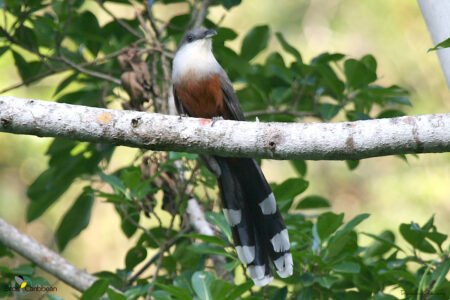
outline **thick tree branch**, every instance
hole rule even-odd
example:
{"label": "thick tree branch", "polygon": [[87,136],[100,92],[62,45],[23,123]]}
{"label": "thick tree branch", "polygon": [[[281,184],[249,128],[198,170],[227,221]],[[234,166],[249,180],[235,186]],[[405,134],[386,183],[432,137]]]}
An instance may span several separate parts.
{"label": "thick tree branch", "polygon": [[80,269],[69,263],[63,258],[56,253],[21,232],[4,220],[0,218],[0,242],[35,264],[52,275],[81,292],[85,291],[88,288],[97,280],[97,278],[83,270]]}
{"label": "thick tree branch", "polygon": [[398,154],[450,152],[450,114],[439,114],[339,123],[269,123],[226,121],[218,121],[212,126],[210,120],[172,116],[131,111],[112,110],[11,97],[0,96],[0,131],[21,134],[27,134],[48,137],[58,137],[158,150],[182,151],[186,152],[227,156],[281,159],[334,160],[354,160],[372,157]]}

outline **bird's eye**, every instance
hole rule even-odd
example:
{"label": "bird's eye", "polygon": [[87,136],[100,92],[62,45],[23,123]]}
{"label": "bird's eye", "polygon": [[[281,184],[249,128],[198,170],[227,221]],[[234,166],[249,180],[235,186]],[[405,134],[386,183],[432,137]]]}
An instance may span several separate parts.
{"label": "bird's eye", "polygon": [[187,41],[190,42],[192,42],[194,38],[193,35],[188,35],[187,37]]}

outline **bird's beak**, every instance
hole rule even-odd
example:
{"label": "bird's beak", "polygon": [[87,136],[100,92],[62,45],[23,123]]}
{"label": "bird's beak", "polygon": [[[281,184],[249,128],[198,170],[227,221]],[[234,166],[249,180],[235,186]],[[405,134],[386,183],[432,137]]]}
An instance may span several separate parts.
{"label": "bird's beak", "polygon": [[207,30],[205,33],[205,37],[203,38],[211,38],[216,35],[217,35],[217,32],[215,30],[211,29]]}

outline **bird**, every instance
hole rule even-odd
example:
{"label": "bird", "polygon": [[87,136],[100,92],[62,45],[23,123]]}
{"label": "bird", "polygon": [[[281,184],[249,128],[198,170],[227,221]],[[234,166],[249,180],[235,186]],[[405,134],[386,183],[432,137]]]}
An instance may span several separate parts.
{"label": "bird", "polygon": [[[293,275],[293,263],[288,232],[284,221],[277,206],[275,197],[259,165],[255,159],[212,156],[206,159],[207,163],[218,178],[223,213],[231,228],[232,236],[236,252],[239,259],[247,268],[249,274],[256,286],[265,286],[273,280],[273,267],[282,279]],[[214,29],[196,28],[186,32],[180,43],[173,60],[172,73],[173,95],[177,112],[182,116],[187,116],[213,120],[212,124],[219,119],[245,121],[244,115],[232,83],[227,74],[215,58],[212,49],[212,39],[217,33]]]}

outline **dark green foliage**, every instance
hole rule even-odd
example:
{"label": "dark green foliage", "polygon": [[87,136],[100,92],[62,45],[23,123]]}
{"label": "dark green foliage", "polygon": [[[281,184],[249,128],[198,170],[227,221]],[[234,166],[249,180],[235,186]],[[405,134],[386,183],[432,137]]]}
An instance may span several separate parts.
{"label": "dark green foliage", "polygon": [[59,250],[63,251],[69,241],[75,237],[84,229],[88,226],[91,214],[91,210],[94,203],[94,192],[88,187],[87,187],[67,212],[64,216],[55,234]]}
{"label": "dark green foliage", "polygon": [[[27,221],[32,221],[44,214],[77,180],[85,180],[87,186],[67,211],[62,213],[56,236],[58,246],[61,251],[89,224],[93,201],[103,201],[100,205],[113,205],[122,224],[116,234],[122,234],[136,242],[123,259],[124,269],[113,272],[105,271],[96,274],[100,279],[82,295],[82,299],[140,299],[148,297],[155,299],[385,299],[450,299],[450,284],[446,276],[450,270],[449,250],[447,235],[438,231],[432,218],[421,227],[415,222],[400,225],[398,232],[359,233],[357,228],[369,215],[361,214],[348,221],[341,215],[330,211],[330,201],[319,195],[308,195],[307,161],[290,161],[295,172],[292,177],[272,187],[290,234],[295,273],[291,278],[278,279],[278,284],[260,289],[242,275],[243,270],[232,247],[231,231],[222,213],[218,213],[216,179],[197,155],[185,153],[158,153],[141,150],[130,165],[106,174],[115,146],[55,139],[47,151],[49,166],[28,189]],[[2,2],[9,18],[15,18],[8,28],[0,27],[0,55],[11,54],[23,83],[29,85],[49,75],[66,72],[55,85],[54,100],[58,102],[101,107],[117,106],[130,107],[126,97],[118,95],[117,90],[125,91],[116,83],[135,66],[119,64],[118,55],[138,49],[151,77],[151,83],[146,82],[149,102],[139,109],[168,113],[163,92],[168,93],[167,71],[176,44],[193,22],[191,15],[196,9],[189,0],[134,1],[146,22],[153,4],[170,5],[181,3],[186,10],[170,19],[167,28],[157,33],[161,47],[142,38],[149,36],[137,18],[113,20],[103,24],[83,0],[61,1],[17,1],[7,0]],[[407,91],[395,85],[384,87],[377,84],[377,62],[371,54],[356,59],[339,53],[321,53],[308,62],[303,61],[301,53],[280,32],[272,34],[269,26],[263,23],[244,33],[221,27],[213,41],[215,55],[233,81],[239,83],[238,95],[248,120],[293,122],[313,119],[317,121],[351,121],[402,116],[404,107],[411,105]],[[218,229],[215,237],[190,232],[185,213],[188,199],[195,197],[204,207],[206,219]],[[16,275],[26,275],[45,285],[44,279],[35,277],[35,267],[26,263],[16,269],[0,266],[0,297],[12,297],[4,289]],[[235,276],[235,286],[211,269],[210,255],[220,256],[225,260],[224,270]],[[240,4],[241,0],[223,0],[212,3],[230,9]],[[239,36],[243,38],[242,46],[237,52],[225,45]],[[0,244],[0,257],[12,257],[13,253]],[[269,43],[278,43],[282,51],[268,53]],[[109,0],[98,3],[115,2],[132,7],[129,0]],[[155,27],[162,28],[164,16],[156,16]],[[359,239],[362,235],[372,241],[368,246],[362,246]],[[359,161],[345,161],[351,171],[358,166]],[[142,227],[145,218],[153,218],[152,227]],[[158,271],[148,277],[144,266]],[[216,27],[211,20],[205,19],[204,26]],[[409,246],[398,246],[399,237]],[[315,215],[306,215],[314,209]]]}

